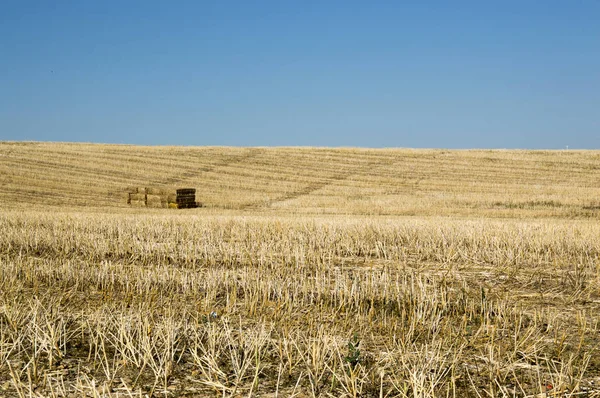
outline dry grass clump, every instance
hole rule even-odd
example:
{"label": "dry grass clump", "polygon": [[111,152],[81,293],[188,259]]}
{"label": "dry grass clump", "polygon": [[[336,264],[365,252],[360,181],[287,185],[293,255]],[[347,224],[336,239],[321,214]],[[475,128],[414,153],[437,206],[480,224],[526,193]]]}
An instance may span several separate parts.
{"label": "dry grass clump", "polygon": [[360,217],[331,219],[290,217],[155,215],[47,214],[32,212],[0,213],[0,396],[73,396],[107,397],[174,396],[453,397],[598,396],[600,365],[598,358],[600,225],[585,221],[508,221],[441,219],[374,220]]}

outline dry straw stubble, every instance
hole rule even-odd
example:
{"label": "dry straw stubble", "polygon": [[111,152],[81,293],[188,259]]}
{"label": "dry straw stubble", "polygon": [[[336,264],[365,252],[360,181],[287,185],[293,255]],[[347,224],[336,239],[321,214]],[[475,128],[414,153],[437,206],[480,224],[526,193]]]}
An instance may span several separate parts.
{"label": "dry straw stubble", "polygon": [[[550,393],[594,397],[600,366],[597,353],[600,232],[598,198],[600,194],[600,155],[593,151],[475,151],[282,148],[157,148],[76,144],[0,145],[0,174],[2,179],[0,231],[0,396],[258,396],[519,397]],[[191,212],[130,208],[121,197],[127,186],[134,186],[135,204],[143,206],[167,186],[195,186],[206,208]]]}

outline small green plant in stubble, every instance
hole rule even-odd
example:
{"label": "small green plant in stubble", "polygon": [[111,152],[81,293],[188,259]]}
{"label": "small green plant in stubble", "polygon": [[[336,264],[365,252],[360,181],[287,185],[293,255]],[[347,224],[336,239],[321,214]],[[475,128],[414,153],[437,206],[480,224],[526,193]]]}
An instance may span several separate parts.
{"label": "small green plant in stubble", "polygon": [[344,356],[344,361],[349,364],[352,368],[356,367],[361,361],[361,352],[359,347],[360,343],[360,339],[358,333],[354,333],[348,341],[347,346],[347,352],[345,358]]}

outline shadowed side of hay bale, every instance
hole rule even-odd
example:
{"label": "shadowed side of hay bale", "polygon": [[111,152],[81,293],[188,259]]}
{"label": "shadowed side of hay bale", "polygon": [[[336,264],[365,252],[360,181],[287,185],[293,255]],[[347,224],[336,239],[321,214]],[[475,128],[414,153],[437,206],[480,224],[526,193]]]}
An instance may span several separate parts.
{"label": "shadowed side of hay bale", "polygon": [[195,201],[191,203],[177,203],[177,208],[182,209],[187,209],[196,208],[198,207]]}
{"label": "shadowed side of hay bale", "polygon": [[198,207],[196,200],[196,188],[180,188],[182,189],[177,189],[176,194],[176,201],[178,208],[183,209],[194,208]]}
{"label": "shadowed side of hay bale", "polygon": [[195,203],[195,195],[193,196],[177,196],[176,201],[178,203]]}

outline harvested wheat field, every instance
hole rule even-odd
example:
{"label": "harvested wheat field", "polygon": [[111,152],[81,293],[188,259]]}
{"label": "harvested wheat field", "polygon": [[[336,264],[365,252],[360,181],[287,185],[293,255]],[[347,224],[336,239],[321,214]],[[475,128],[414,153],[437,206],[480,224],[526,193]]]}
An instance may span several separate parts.
{"label": "harvested wheat field", "polygon": [[[117,145],[2,142],[0,150],[0,397],[600,397],[600,151],[546,151],[181,147],[148,147]],[[196,188],[202,209],[136,208],[126,202],[129,187]]]}

